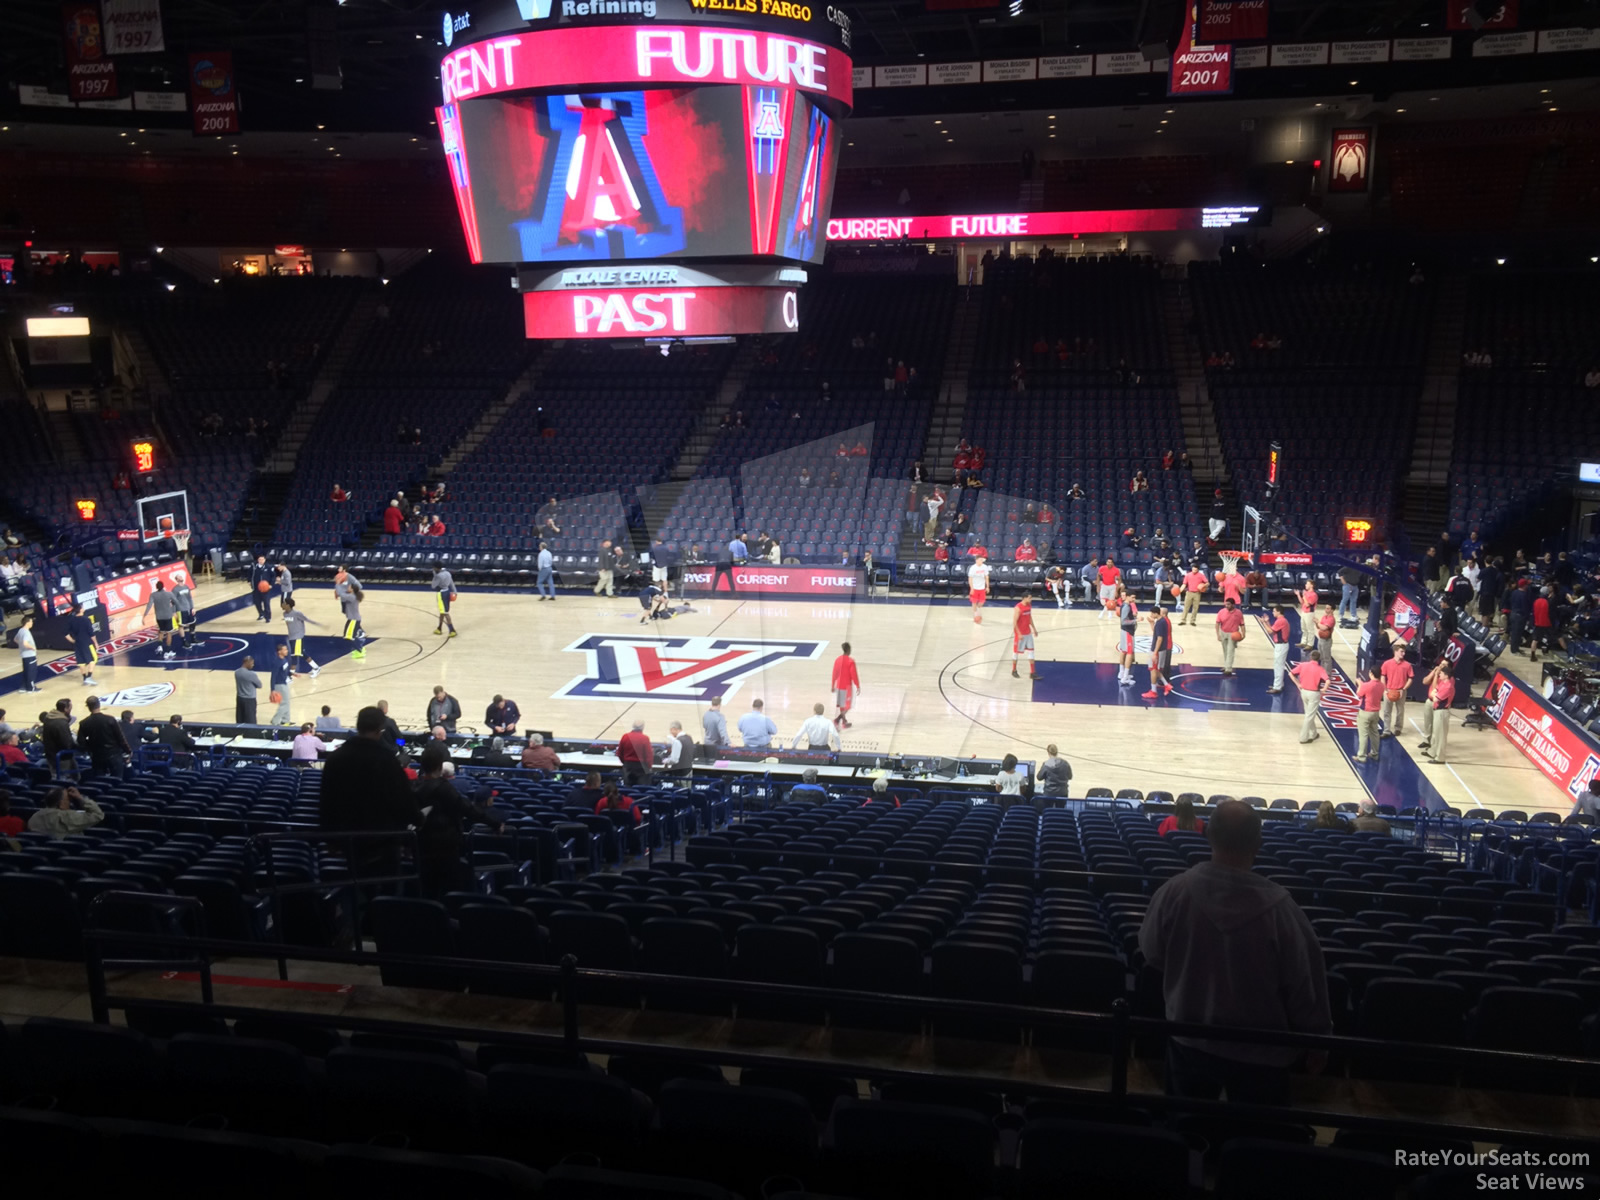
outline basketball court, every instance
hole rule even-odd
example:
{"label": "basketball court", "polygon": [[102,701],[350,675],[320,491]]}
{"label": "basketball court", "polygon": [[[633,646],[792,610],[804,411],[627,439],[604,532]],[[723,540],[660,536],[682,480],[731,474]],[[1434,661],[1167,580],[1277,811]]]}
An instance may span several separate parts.
{"label": "basketball court", "polygon": [[[697,737],[711,695],[721,693],[730,729],[759,697],[787,748],[817,701],[831,707],[830,668],[842,642],[851,642],[864,685],[843,748],[858,752],[1041,760],[1052,742],[1072,765],[1075,797],[1096,786],[1344,802],[1369,796],[1400,808],[1438,797],[1454,808],[1567,809],[1561,794],[1497,732],[1452,726],[1445,766],[1417,754],[1423,706],[1408,704],[1405,736],[1384,742],[1379,763],[1355,765],[1354,697],[1347,691],[1355,658],[1354,631],[1335,631],[1336,680],[1323,704],[1320,739],[1301,745],[1302,703],[1292,683],[1273,697],[1270,644],[1259,618],[1249,618],[1233,676],[1224,679],[1211,609],[1196,626],[1175,626],[1175,693],[1153,704],[1140,698],[1149,681],[1141,649],[1132,688],[1116,683],[1116,624],[1081,602],[1074,609],[1036,600],[1038,679],[1011,678],[1011,604],[991,603],[977,625],[964,598],[690,598],[691,611],[645,627],[635,597],[570,594],[542,603],[529,594],[463,590],[453,610],[460,637],[435,636],[435,595],[422,589],[370,587],[361,609],[370,640],[365,661],[350,659],[331,583],[296,587],[297,607],[314,622],[305,651],[323,667],[318,678],[296,678],[292,695],[295,722],[315,719],[324,704],[349,727],[359,708],[385,698],[400,725],[421,728],[433,686],[441,683],[461,702],[461,733],[482,729],[482,713],[497,692],[518,702],[525,728],[551,730],[560,738],[616,739],[639,718],[654,741],[665,741],[673,719]],[[174,661],[161,661],[155,632],[135,611],[117,615],[94,690],[112,712],[130,708],[147,721],[181,713],[191,727],[234,720],[234,670],[249,653],[263,679],[285,627],[260,621],[242,583],[202,581],[196,590],[200,637]],[[12,725],[27,725],[59,698],[87,696],[67,654],[41,652],[41,695],[24,696],[19,672],[0,679]],[[1536,683],[1536,669],[1518,658],[1512,668]],[[263,689],[260,718],[273,715]]]}

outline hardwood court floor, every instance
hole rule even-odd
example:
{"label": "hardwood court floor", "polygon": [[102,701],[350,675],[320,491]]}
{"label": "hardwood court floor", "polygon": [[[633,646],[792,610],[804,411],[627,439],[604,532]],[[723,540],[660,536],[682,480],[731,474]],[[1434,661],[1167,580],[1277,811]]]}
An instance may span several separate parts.
{"label": "hardwood court floor", "polygon": [[[854,751],[1039,760],[1051,741],[1074,766],[1073,795],[1093,786],[1352,801],[1374,793],[1383,802],[1412,803],[1435,794],[1456,808],[1566,809],[1563,794],[1495,732],[1451,728],[1446,766],[1413,756],[1423,706],[1411,704],[1405,737],[1385,744],[1379,765],[1353,765],[1354,734],[1321,722],[1323,737],[1302,746],[1300,701],[1292,683],[1281,697],[1270,697],[1271,653],[1262,628],[1253,621],[1237,653],[1237,677],[1224,681],[1210,612],[1176,633],[1179,697],[1151,705],[1139,698],[1149,680],[1140,654],[1133,688],[1118,688],[1114,676],[1116,626],[1089,609],[1037,604],[1040,680],[1011,678],[1011,606],[991,603],[980,626],[964,602],[760,598],[695,600],[694,610],[646,628],[634,597],[598,598],[581,592],[543,603],[526,594],[463,591],[454,609],[460,637],[437,637],[434,594],[418,589],[370,587],[362,610],[370,642],[364,662],[345,655],[331,584],[297,587],[298,608],[316,622],[310,650],[325,662],[320,676],[295,681],[293,718],[309,721],[325,703],[348,725],[360,707],[385,698],[401,726],[421,727],[433,685],[442,683],[463,705],[462,731],[480,728],[492,694],[503,693],[519,704],[525,727],[577,738],[616,738],[641,717],[651,738],[663,742],[674,718],[698,738],[705,704],[695,687],[709,677],[730,680],[723,706],[731,728],[759,696],[788,746],[816,701],[831,706],[830,669],[842,641],[852,643],[864,686],[843,746]],[[233,671],[248,648],[261,675],[284,626],[258,622],[242,584],[204,581],[196,591],[205,643],[176,664],[164,664],[147,645],[119,653],[99,669],[97,693],[139,701],[141,718],[181,712],[190,725],[234,719]],[[23,697],[19,675],[0,680],[15,725],[64,695],[87,695],[74,676],[45,673],[44,695]],[[1353,665],[1355,644],[1339,630],[1334,658]],[[123,614],[117,633],[138,629],[138,614]],[[1519,658],[1512,667],[1532,679],[1538,670]],[[262,692],[259,719],[270,720],[273,709]]]}

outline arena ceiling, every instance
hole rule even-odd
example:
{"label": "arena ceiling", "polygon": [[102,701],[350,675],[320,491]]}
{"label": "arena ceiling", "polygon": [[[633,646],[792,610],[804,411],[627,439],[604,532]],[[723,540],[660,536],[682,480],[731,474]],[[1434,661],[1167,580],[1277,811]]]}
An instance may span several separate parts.
{"label": "arena ceiling", "polygon": [[[181,88],[188,51],[233,51],[246,131],[283,130],[403,131],[427,135],[436,91],[442,3],[429,0],[161,0],[167,52],[123,57],[116,61],[123,90]],[[922,0],[848,0],[857,65],[1050,53],[1130,50],[1176,33],[1181,0],[1001,0],[998,8],[928,12]],[[1446,0],[1270,0],[1270,35],[1275,41],[1442,34]],[[66,88],[60,5],[52,0],[10,0],[0,4],[0,65],[8,86],[0,102],[6,116],[22,120],[60,121],[62,114],[18,111],[18,84]],[[858,113],[889,116],[898,112],[983,111],[1056,103],[1043,95],[1007,94],[996,85],[959,89],[917,89],[921,95],[862,93]],[[1564,63],[1505,60],[1445,64],[1419,86],[1505,83],[1560,74],[1595,74],[1592,54],[1554,56]],[[1600,22],[1600,0],[1522,0],[1524,20],[1547,26]],[[1097,80],[1075,92],[1072,103],[1086,107],[1152,101],[1150,80]],[[1291,99],[1333,93],[1348,82],[1292,72],[1261,72],[1254,86]],[[336,41],[338,88],[314,88],[310,54],[311,30],[331,23]],[[1380,77],[1370,87],[1377,95],[1391,91]],[[1460,67],[1462,79],[1446,78]]]}

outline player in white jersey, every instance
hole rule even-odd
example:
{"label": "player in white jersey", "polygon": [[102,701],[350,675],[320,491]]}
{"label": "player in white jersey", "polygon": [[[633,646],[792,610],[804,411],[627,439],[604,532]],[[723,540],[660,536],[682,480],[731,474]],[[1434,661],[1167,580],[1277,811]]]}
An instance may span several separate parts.
{"label": "player in white jersey", "polygon": [[975,623],[982,624],[982,609],[987,599],[990,571],[984,556],[978,555],[974,564],[968,569],[969,597]]}

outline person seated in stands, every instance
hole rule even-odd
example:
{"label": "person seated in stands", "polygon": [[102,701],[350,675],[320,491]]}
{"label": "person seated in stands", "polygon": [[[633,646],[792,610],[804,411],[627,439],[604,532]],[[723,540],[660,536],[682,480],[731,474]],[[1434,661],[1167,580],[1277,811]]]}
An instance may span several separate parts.
{"label": "person seated in stands", "polygon": [[1283,342],[1281,335],[1273,333],[1268,335],[1266,342],[1266,349],[1270,352],[1274,352],[1281,349]]}
{"label": "person seated in stands", "polygon": [[1026,525],[1034,525],[1039,523],[1039,514],[1036,505],[1030,501],[1025,506],[1021,513],[1017,518],[1020,523]]}
{"label": "person seated in stands", "polygon": [[4,545],[11,548],[15,548],[21,546],[21,539],[8,525],[0,529],[0,541],[3,541]]}
{"label": "person seated in stands", "polygon": [[925,469],[920,459],[913,462],[909,471],[908,477],[911,482],[919,485],[928,482],[928,478]]}
{"label": "person seated in stands", "polygon": [[320,738],[316,735],[314,725],[308,722],[302,724],[292,743],[290,761],[293,766],[304,768],[319,759],[323,749],[323,744]]}
{"label": "person seated in stands", "polygon": [[1014,561],[1018,563],[1027,563],[1036,562],[1038,558],[1037,551],[1030,538],[1025,537],[1017,547],[1014,554]]}
{"label": "person seated in stands", "polygon": [[958,539],[970,533],[970,516],[965,512],[958,512],[951,526],[952,534]]}
{"label": "person seated in stands", "polygon": [[807,767],[802,774],[802,781],[791,787],[785,798],[790,801],[800,801],[819,804],[826,802],[828,798],[825,789],[818,783],[818,770],[813,767]]}
{"label": "person seated in stands", "polygon": [[569,801],[572,805],[595,809],[599,801],[603,800],[605,792],[601,774],[596,771],[589,771],[582,784],[574,786],[569,796]]}
{"label": "person seated in stands", "polygon": [[1032,346],[1032,352],[1036,355],[1045,355],[1049,353],[1050,345],[1042,333],[1037,336]]}
{"label": "person seated in stands", "polygon": [[491,767],[512,767],[520,764],[506,751],[504,738],[497,736],[491,738],[487,745],[478,747],[474,752],[473,757],[474,762]]}
{"label": "person seated in stands", "polygon": [[1087,496],[1084,490],[1078,482],[1074,482],[1069,489],[1067,495],[1067,499],[1071,502],[1082,500]]}
{"label": "person seated in stands", "polygon": [[1056,359],[1059,366],[1066,366],[1071,362],[1072,352],[1064,338],[1057,338],[1054,349]]}
{"label": "person seated in stands", "polygon": [[410,438],[410,444],[414,446],[422,444],[423,436],[420,427],[414,426],[411,431]]}
{"label": "person seated in stands", "polygon": [[471,889],[474,884],[471,869],[463,859],[467,828],[474,824],[483,824],[498,832],[504,828],[504,822],[488,808],[466,801],[448,776],[449,756],[443,746],[429,746],[421,753],[420,775],[415,788],[416,805],[424,814],[417,831],[418,872],[422,892],[425,898],[440,899],[450,891]]}
{"label": "person seated in stands", "polygon": [[835,458],[844,458],[849,456],[849,449],[844,442],[840,442],[837,447],[835,454]]}
{"label": "person seated in stands", "polygon": [[741,408],[733,411],[733,424],[736,429],[743,429],[746,423],[744,414]]}
{"label": "person seated in stands", "polygon": [[156,735],[156,744],[171,746],[173,753],[174,765],[184,762],[195,752],[197,743],[184,727],[182,714],[173,714],[168,723],[159,728]]}
{"label": "person seated in stands", "polygon": [[950,557],[949,544],[950,540],[947,534],[945,539],[941,541],[935,548],[934,553],[934,560],[937,562],[948,562]]}
{"label": "person seated in stands", "polygon": [[28,763],[27,755],[18,744],[18,735],[13,731],[7,730],[0,734],[0,765],[7,767],[22,765]]}
{"label": "person seated in stands", "polygon": [[1162,469],[1166,471],[1172,470],[1176,461],[1176,455],[1172,450],[1168,449],[1163,454],[1161,461]]}
{"label": "person seated in stands", "polygon": [[621,794],[615,782],[609,782],[604,785],[601,797],[594,806],[595,815],[605,815],[609,812],[622,812],[630,815],[635,826],[641,822],[642,815],[633,798]]}
{"label": "person seated in stands", "polygon": [[336,503],[343,503],[350,499],[349,495],[337,482],[332,485],[331,500]]}
{"label": "person seated in stands", "polygon": [[404,526],[404,517],[397,500],[391,500],[383,515],[383,526],[385,535],[397,536],[401,534]]}
{"label": "person seated in stands", "polygon": [[520,711],[514,700],[508,700],[501,695],[496,694],[486,709],[485,722],[491,734],[499,736],[514,736],[520,720]]}
{"label": "person seated in stands", "polygon": [[11,814],[10,805],[11,796],[8,789],[0,788],[0,837],[15,839],[24,831],[24,823],[21,818]]}
{"label": "person seated in stands", "polygon": [[441,725],[434,725],[430,731],[430,740],[434,742],[444,743],[448,740],[449,734],[445,726]]}
{"label": "person seated in stands", "polygon": [[1135,494],[1149,490],[1149,482],[1145,473],[1142,469],[1138,469],[1134,474],[1130,483],[1130,493]]}
{"label": "person seated in stands", "polygon": [[733,411],[730,409],[724,413],[719,424],[720,429],[729,429],[733,428]]}
{"label": "person seated in stands", "polygon": [[843,486],[843,481],[837,469],[831,469],[825,485],[829,489],[837,489]]}
{"label": "person seated in stands", "polygon": [[1376,802],[1369,797],[1359,801],[1357,817],[1353,823],[1356,832],[1373,832],[1393,836],[1390,824],[1379,815]]}
{"label": "person seated in stands", "polygon": [[866,457],[869,453],[868,449],[863,441],[858,441],[849,451],[851,457]]}
{"label": "person seated in stands", "polygon": [[778,539],[772,539],[770,543],[770,548],[766,557],[768,561],[774,564],[778,564],[782,562],[782,549]]}
{"label": "person seated in stands", "polygon": [[971,469],[972,459],[969,449],[958,449],[953,460],[954,482],[956,487],[964,486],[967,472]]}
{"label": "person seated in stands", "polygon": [[807,489],[812,486],[813,479],[809,468],[802,467],[798,476],[798,483],[801,488]]}
{"label": "person seated in stands", "polygon": [[1192,801],[1180,797],[1174,804],[1174,812],[1163,820],[1157,827],[1158,836],[1165,837],[1176,831],[1190,832],[1205,834],[1206,822],[1197,816]]}
{"label": "person seated in stands", "polygon": [[[397,426],[396,439],[396,445],[406,445],[409,439],[409,429],[405,422],[401,421]],[[423,351],[428,354],[429,350],[426,346]]]}
{"label": "person seated in stands", "polygon": [[319,716],[315,719],[314,725],[317,732],[330,732],[342,730],[339,718],[331,713],[331,706],[323,705]]}
{"label": "person seated in stands", "polygon": [[1251,349],[1257,351],[1264,351],[1267,347],[1268,340],[1265,331],[1260,331],[1250,340],[1249,344]]}
{"label": "person seated in stands", "polygon": [[1188,470],[1192,469],[1191,461],[1187,450],[1179,451],[1177,463],[1180,470]]}
{"label": "person seated in stands", "polygon": [[40,808],[28,819],[27,831],[45,834],[54,839],[82,834],[85,830],[102,822],[105,818],[104,812],[94,800],[81,794],[76,787],[55,787],[48,791]]}
{"label": "person seated in stands", "polygon": [[880,776],[873,780],[871,795],[863,803],[863,807],[874,804],[886,804],[896,808],[902,807],[899,797],[888,791],[888,781],[886,777]]}
{"label": "person seated in stands", "polygon": [[441,537],[445,535],[446,531],[446,525],[436,512],[432,516],[427,525],[427,535],[433,537]]}
{"label": "person seated in stands", "polygon": [[1330,801],[1323,801],[1318,807],[1312,827],[1316,829],[1324,829],[1342,832],[1350,832],[1350,826],[1336,810],[1334,804]]}
{"label": "person seated in stands", "polygon": [[520,764],[522,768],[531,770],[554,771],[560,768],[560,759],[552,749],[546,745],[542,733],[531,733],[520,757]]}

